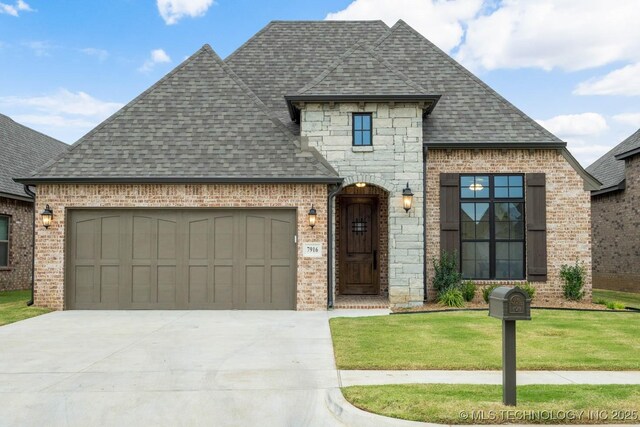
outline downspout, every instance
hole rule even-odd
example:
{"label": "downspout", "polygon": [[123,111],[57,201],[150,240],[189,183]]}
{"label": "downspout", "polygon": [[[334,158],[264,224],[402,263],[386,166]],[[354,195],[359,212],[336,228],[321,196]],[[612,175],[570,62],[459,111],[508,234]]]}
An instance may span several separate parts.
{"label": "downspout", "polygon": [[31,281],[31,299],[27,302],[27,306],[32,306],[34,303],[34,287],[35,265],[35,244],[36,222],[36,194],[30,189],[28,185],[24,185],[24,190],[26,194],[30,196],[33,200],[33,214],[32,223],[33,227],[32,240],[32,258]]}
{"label": "downspout", "polygon": [[328,298],[327,305],[328,309],[333,309],[334,303],[334,297],[333,293],[335,278],[333,272],[333,229],[333,203],[335,196],[341,191],[341,186],[340,184],[330,187],[330,191],[327,200],[327,234],[328,238],[327,247],[327,280]]}
{"label": "downspout", "polygon": [[423,214],[423,280],[423,300],[425,303],[428,301],[427,278],[427,262],[428,264],[426,248],[427,250],[427,178],[427,170],[428,150],[425,146],[423,149],[423,204],[422,208]]}

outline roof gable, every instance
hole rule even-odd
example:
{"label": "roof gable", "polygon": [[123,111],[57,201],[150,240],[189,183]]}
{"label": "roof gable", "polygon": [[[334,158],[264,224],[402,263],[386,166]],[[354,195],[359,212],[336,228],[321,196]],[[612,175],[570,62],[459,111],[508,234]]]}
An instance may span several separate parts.
{"label": "roof gable", "polygon": [[586,168],[586,170],[599,180],[602,184],[599,190],[611,189],[611,191],[615,191],[620,184],[625,180],[625,163],[624,158],[620,159],[625,153],[632,152],[640,148],[640,128],[638,130]]}
{"label": "roof gable", "polygon": [[69,152],[55,162],[38,171],[32,179],[49,180],[119,179],[148,180],[189,179],[193,180],[232,179],[286,180],[301,179],[324,179],[335,176],[335,172],[314,151],[302,150],[296,138],[277,120],[271,117],[267,109],[258,99],[220,59],[209,46],[206,45],[153,86],[78,141]]}
{"label": "roof gable", "polygon": [[438,104],[424,124],[424,140],[426,144],[433,143],[562,143],[560,140],[503,98],[487,85],[403,21],[399,21],[388,34],[383,35],[375,44],[374,49],[394,67],[402,72],[429,92],[443,95]]}
{"label": "roof gable", "polygon": [[2,154],[0,158],[0,193],[6,196],[15,196],[19,198],[27,198],[22,184],[14,182],[13,178],[28,175],[48,161],[69,149],[69,145],[17,123],[5,115],[0,114],[0,139],[2,146]]}
{"label": "roof gable", "polygon": [[419,94],[428,95],[425,89],[395,69],[379,55],[361,41],[341,55],[316,77],[298,91],[297,95],[414,95]]}

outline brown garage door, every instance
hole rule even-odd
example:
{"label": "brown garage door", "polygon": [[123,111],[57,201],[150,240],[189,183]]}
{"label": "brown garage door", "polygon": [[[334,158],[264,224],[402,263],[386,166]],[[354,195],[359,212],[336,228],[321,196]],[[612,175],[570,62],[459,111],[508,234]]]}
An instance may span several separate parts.
{"label": "brown garage door", "polygon": [[68,220],[66,286],[66,306],[70,309],[295,309],[295,283],[296,251],[294,236],[296,228],[294,210],[109,210],[70,210]]}

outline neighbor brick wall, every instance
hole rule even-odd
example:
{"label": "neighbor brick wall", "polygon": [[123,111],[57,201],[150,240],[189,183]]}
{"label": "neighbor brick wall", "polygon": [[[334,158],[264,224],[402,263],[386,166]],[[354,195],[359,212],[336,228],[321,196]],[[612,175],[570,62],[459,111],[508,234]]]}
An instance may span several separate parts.
{"label": "neighbor brick wall", "polygon": [[32,243],[33,229],[32,224],[33,216],[33,204],[29,202],[1,197],[0,198],[0,215],[8,215],[10,219],[9,265],[8,268],[0,267],[0,290],[5,290],[28,289],[31,285],[32,253]]}
{"label": "neighbor brick wall", "polygon": [[[432,284],[434,272],[432,261],[439,255],[440,237],[440,216],[439,183],[440,173],[546,173],[547,231],[547,282],[538,282],[532,283],[537,290],[536,299],[541,300],[562,297],[562,281],[559,275],[561,264],[573,264],[577,261],[583,262],[587,272],[585,288],[587,300],[591,301],[591,237],[590,192],[584,190],[583,180],[558,151],[551,150],[429,150],[427,165],[427,244],[426,251],[429,300],[436,296]],[[496,283],[504,284],[519,283],[516,281],[476,281],[477,284]]]}
{"label": "neighbor brick wall", "polygon": [[599,288],[626,291],[640,291],[640,155],[625,160],[625,176],[626,186],[625,190],[592,197],[593,245],[593,288]]}
{"label": "neighbor brick wall", "polygon": [[[307,184],[221,185],[57,185],[38,185],[36,210],[42,210],[47,203],[54,211],[53,224],[47,229],[39,225],[36,229],[35,304],[59,310],[64,308],[65,228],[66,209],[94,207],[109,208],[130,208],[143,207],[166,208],[272,208],[280,207],[297,208],[298,259],[297,270],[297,310],[325,310],[327,301],[326,261],[327,221],[326,203],[328,186]],[[302,244],[306,242],[323,242],[323,254],[322,258],[302,258]],[[308,226],[308,211],[313,203],[317,212],[317,223],[313,229]]]}

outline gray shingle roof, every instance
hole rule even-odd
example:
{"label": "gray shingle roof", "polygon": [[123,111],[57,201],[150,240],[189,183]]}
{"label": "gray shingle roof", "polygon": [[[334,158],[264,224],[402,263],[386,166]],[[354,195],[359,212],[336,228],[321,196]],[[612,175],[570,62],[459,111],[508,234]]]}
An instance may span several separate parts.
{"label": "gray shingle roof", "polygon": [[295,123],[291,121],[284,96],[288,94],[294,94],[326,69],[327,65],[358,42],[372,43],[390,29],[381,21],[273,21],[260,31],[228,57],[224,60],[235,72],[282,122],[294,132],[299,134],[299,129]]}
{"label": "gray shingle roof", "polygon": [[298,141],[278,120],[270,116],[266,108],[260,101],[219,58],[209,46],[205,46],[157,83],[74,144],[71,150],[56,161],[39,170],[34,176],[39,180],[82,180],[87,179],[149,181],[157,180],[168,181],[174,180],[207,181],[221,179],[290,181],[323,180],[335,181],[336,173],[315,150],[302,150]]}
{"label": "gray shingle roof", "polygon": [[298,91],[296,95],[414,95],[419,94],[428,95],[425,89],[394,68],[385,60],[364,43],[360,42],[356,44],[341,55],[316,77]]}
{"label": "gray shingle roof", "polygon": [[375,50],[392,65],[431,93],[442,95],[433,112],[426,119],[424,129],[424,140],[425,144],[434,143],[563,143],[559,139],[503,98],[487,85],[404,22],[399,20],[390,31],[376,42]]}
{"label": "gray shingle roof", "polygon": [[20,198],[27,197],[22,184],[14,182],[13,178],[29,175],[45,163],[68,149],[69,145],[17,123],[5,115],[0,114],[0,192],[5,196],[16,196]]}
{"label": "gray shingle roof", "polygon": [[640,148],[640,128],[638,130],[586,168],[586,170],[599,180],[602,184],[600,190],[618,186],[625,178],[625,160],[616,160],[615,156]]}

